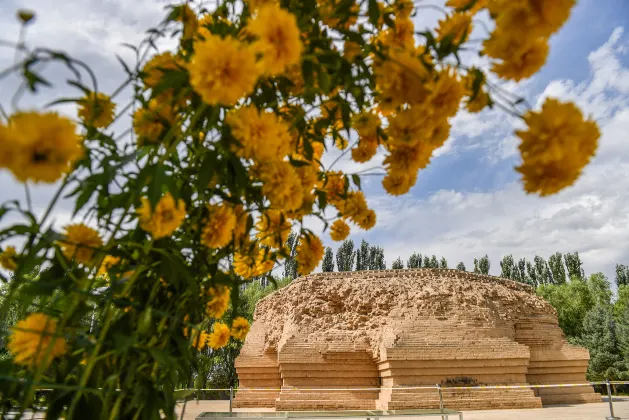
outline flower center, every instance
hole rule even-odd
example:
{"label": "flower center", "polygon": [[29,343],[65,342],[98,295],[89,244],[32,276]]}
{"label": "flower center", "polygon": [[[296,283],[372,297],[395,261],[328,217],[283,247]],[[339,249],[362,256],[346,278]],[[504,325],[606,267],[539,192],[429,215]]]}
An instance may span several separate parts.
{"label": "flower center", "polygon": [[43,163],[48,161],[49,159],[49,151],[34,151],[33,155],[32,156],[32,162],[35,163]]}

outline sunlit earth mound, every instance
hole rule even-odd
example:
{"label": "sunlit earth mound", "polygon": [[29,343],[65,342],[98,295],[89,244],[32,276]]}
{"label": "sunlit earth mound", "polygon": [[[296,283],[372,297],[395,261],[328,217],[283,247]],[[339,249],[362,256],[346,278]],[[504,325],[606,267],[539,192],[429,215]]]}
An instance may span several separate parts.
{"label": "sunlit earth mound", "polygon": [[390,409],[431,408],[440,406],[436,389],[417,387],[440,384],[444,387],[444,399],[447,407],[465,409],[510,408],[539,407],[543,404],[601,402],[600,396],[589,386],[530,389],[469,389],[470,386],[584,383],[589,355],[587,350],[567,343],[559,326],[554,308],[535,294],[531,287],[509,280],[448,269],[416,269],[312,274],[295,280],[289,285],[261,300],[257,305],[253,325],[236,363],[241,388],[234,402],[236,407],[274,407],[279,410]]}

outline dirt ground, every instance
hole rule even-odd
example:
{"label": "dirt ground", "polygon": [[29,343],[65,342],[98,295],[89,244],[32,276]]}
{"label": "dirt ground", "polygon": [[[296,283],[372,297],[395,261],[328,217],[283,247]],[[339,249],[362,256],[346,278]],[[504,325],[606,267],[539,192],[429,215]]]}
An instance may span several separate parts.
{"label": "dirt ground", "polygon": [[[603,420],[610,415],[608,401],[602,403],[554,406],[536,409],[469,411],[464,413],[464,420],[590,420]],[[186,404],[183,419],[188,420],[193,420],[203,412],[225,412],[229,410],[228,401],[191,401]],[[629,420],[629,397],[614,397],[613,404],[616,417]],[[275,411],[272,409],[235,409],[236,412],[245,411]],[[452,420],[458,420],[458,417],[451,417]]]}

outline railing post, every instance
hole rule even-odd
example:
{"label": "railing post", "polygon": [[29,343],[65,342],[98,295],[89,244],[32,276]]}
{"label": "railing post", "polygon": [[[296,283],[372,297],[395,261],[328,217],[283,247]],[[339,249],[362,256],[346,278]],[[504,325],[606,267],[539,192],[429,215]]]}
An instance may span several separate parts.
{"label": "railing post", "polygon": [[233,398],[233,387],[230,386],[229,393],[229,407],[230,417],[232,412]]}
{"label": "railing post", "polygon": [[[442,389],[440,384],[436,384],[436,386],[438,390],[439,398],[440,410],[443,414],[444,405],[443,402],[443,398]],[[442,420],[445,420],[445,416],[442,415]]]}
{"label": "railing post", "polygon": [[609,406],[610,412],[610,416],[605,418],[607,419],[605,420],[620,420],[619,418],[615,416],[613,408],[612,396],[611,387],[609,379],[606,379],[606,385],[608,397]]}

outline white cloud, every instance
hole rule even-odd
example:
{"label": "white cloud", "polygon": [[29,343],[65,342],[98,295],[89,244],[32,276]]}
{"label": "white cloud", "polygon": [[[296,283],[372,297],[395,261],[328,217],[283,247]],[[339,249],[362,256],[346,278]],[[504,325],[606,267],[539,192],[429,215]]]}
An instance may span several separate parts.
{"label": "white cloud", "polygon": [[[554,196],[547,198],[525,195],[520,182],[512,182],[496,192],[463,192],[452,190],[441,190],[424,199],[409,197],[394,199],[385,196],[375,197],[370,201],[378,213],[378,225],[367,236],[368,240],[384,247],[389,263],[400,255],[405,260],[413,251],[446,256],[451,267],[461,260],[470,268],[474,258],[488,253],[492,262],[492,274],[500,274],[499,260],[506,254],[530,258],[537,254],[547,257],[555,251],[580,253],[588,272],[602,271],[612,278],[615,263],[629,263],[629,199],[625,193],[629,188],[629,148],[626,141],[629,128],[629,100],[626,95],[629,82],[629,68],[621,64],[620,54],[626,50],[627,41],[622,38],[622,30],[618,28],[605,44],[589,55],[591,76],[586,82],[578,83],[568,80],[557,80],[548,84],[538,101],[547,96],[576,101],[587,113],[596,116],[602,131],[599,149],[596,156],[575,185]],[[455,125],[455,153],[466,135],[465,143],[479,143],[493,140],[479,137],[485,125],[492,125],[484,115],[473,116],[463,114]],[[510,162],[517,151],[517,142],[511,137],[514,122],[503,117],[493,127],[493,136],[503,142],[494,159]],[[366,236],[360,232],[355,237]]]}

